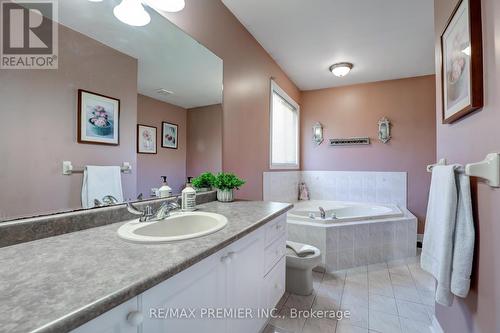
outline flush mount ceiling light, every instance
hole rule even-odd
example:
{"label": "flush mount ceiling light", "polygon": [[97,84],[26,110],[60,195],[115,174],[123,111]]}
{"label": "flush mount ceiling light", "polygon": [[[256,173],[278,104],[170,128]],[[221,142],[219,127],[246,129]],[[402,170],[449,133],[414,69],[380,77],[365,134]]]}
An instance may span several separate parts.
{"label": "flush mount ceiling light", "polygon": [[122,0],[122,2],[114,8],[113,12],[116,18],[125,23],[132,26],[144,26],[148,24],[151,20],[150,16],[144,8],[140,0]]}
{"label": "flush mount ceiling light", "polygon": [[351,70],[353,68],[353,64],[351,63],[343,62],[345,63],[337,63],[331,66],[330,66],[329,70],[336,76],[339,77],[343,77],[347,75]]}
{"label": "flush mount ceiling light", "polygon": [[156,9],[168,12],[178,12],[185,8],[185,1],[183,0],[146,0],[147,4],[152,7],[156,8]]}

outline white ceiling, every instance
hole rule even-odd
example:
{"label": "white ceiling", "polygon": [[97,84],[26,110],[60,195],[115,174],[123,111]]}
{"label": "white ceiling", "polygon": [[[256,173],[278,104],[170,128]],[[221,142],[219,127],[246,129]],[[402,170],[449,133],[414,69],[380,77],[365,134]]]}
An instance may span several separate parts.
{"label": "white ceiling", "polygon": [[[138,90],[142,94],[186,108],[222,103],[223,61],[209,50],[199,43],[152,9],[148,9],[152,19],[150,24],[144,27],[135,27],[129,26],[117,20],[113,14],[113,8],[120,0],[108,0],[101,2],[90,2],[86,0],[65,0],[59,2],[59,22],[121,52],[138,59]],[[155,92],[160,88],[174,91],[173,95],[162,95]]]}
{"label": "white ceiling", "polygon": [[[434,73],[434,39],[433,0],[221,0],[242,23],[296,84],[302,90],[310,90],[359,83],[425,75]],[[337,78],[328,71],[329,66],[338,62],[352,62],[354,66],[353,71],[345,78]]]}

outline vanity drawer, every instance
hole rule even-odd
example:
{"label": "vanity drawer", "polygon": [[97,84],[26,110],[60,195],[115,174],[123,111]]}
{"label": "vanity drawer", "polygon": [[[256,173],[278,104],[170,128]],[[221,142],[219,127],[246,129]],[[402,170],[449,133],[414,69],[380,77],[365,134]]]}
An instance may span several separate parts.
{"label": "vanity drawer", "polygon": [[286,249],[286,235],[282,235],[281,237],[276,240],[270,245],[265,249],[265,273],[264,275],[268,273],[279,260],[285,255]]}
{"label": "vanity drawer", "polygon": [[283,295],[285,291],[285,283],[286,261],[286,257],[282,257],[280,260],[264,278],[266,307],[269,309],[274,308],[278,303]]}
{"label": "vanity drawer", "polygon": [[283,214],[267,224],[265,227],[266,228],[266,232],[265,239],[266,239],[265,246],[266,246],[270,245],[273,241],[284,235],[286,235],[286,214]]}

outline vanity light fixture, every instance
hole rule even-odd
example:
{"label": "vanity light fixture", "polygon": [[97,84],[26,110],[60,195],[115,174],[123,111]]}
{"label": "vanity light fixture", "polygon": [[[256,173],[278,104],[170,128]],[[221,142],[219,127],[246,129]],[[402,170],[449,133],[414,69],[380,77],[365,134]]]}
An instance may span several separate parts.
{"label": "vanity light fixture", "polygon": [[178,12],[185,8],[185,1],[183,0],[146,0],[147,4],[152,7],[156,8],[156,9],[168,12]]}
{"label": "vanity light fixture", "polygon": [[324,140],[323,133],[323,127],[321,123],[317,122],[313,125],[313,142],[317,144],[315,145],[320,145],[323,141]]}
{"label": "vanity light fixture", "polygon": [[114,8],[113,12],[116,18],[125,23],[132,26],[144,26],[148,24],[151,20],[150,16],[143,6],[140,0],[122,0],[121,3]]}
{"label": "vanity light fixture", "polygon": [[[113,12],[116,18],[125,23],[132,26],[146,26],[151,20],[149,13],[145,10],[144,6],[149,6],[157,10],[168,12],[178,12],[185,8],[185,0],[122,0],[120,4],[115,7]],[[104,0],[87,0],[91,2],[100,2]]]}
{"label": "vanity light fixture", "polygon": [[329,69],[335,76],[339,77],[343,77],[347,75],[351,70],[353,68],[353,64],[352,63],[344,62],[342,63],[337,63],[332,65]]}

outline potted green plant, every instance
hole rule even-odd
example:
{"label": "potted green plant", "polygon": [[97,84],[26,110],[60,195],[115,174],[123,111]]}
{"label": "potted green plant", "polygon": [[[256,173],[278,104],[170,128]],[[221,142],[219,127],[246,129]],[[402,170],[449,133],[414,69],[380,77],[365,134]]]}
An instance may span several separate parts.
{"label": "potted green plant", "polygon": [[234,189],[238,189],[247,182],[239,178],[235,174],[221,172],[216,175],[215,180],[213,185],[217,190],[217,197],[218,201],[225,202],[232,202],[234,199]]}
{"label": "potted green plant", "polygon": [[210,172],[206,172],[201,174],[197,177],[193,178],[191,182],[193,186],[197,191],[202,192],[210,191],[212,189],[216,177]]}

